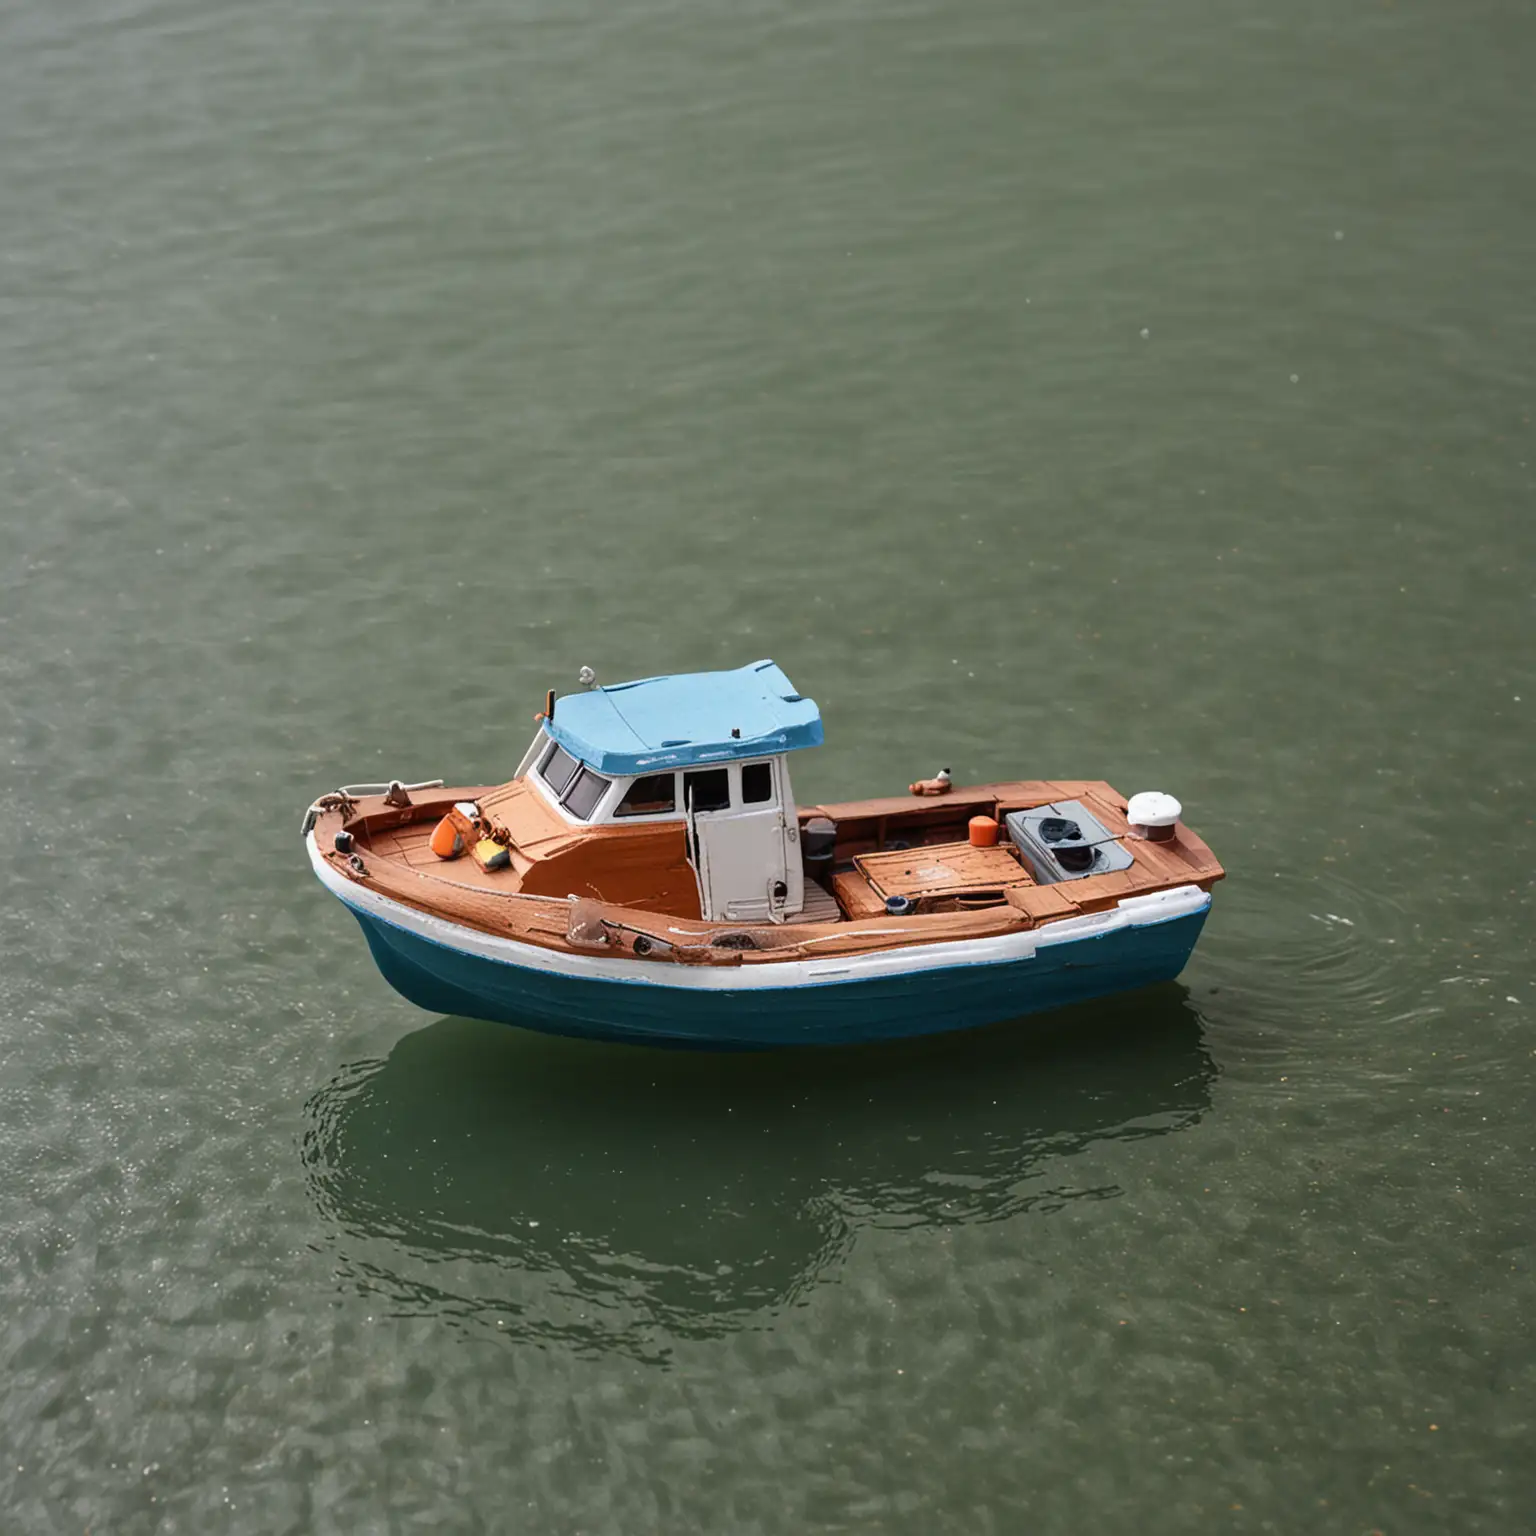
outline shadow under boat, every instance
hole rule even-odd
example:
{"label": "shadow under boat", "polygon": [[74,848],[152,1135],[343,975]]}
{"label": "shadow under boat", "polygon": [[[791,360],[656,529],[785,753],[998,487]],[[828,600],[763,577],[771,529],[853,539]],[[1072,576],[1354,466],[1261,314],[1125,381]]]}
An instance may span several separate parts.
{"label": "shadow under boat", "polygon": [[399,1315],[423,1315],[580,1350],[664,1361],[674,1343],[759,1324],[832,1273],[862,1227],[944,1226],[1000,1220],[1120,1193],[1119,1187],[1076,1187],[1060,1162],[1101,1142],[1159,1136],[1191,1126],[1209,1106],[1215,1069],[1202,1041],[1202,1023],[1184,987],[1166,986],[964,1036],[760,1056],[678,1054],[537,1036],[471,1020],[445,1018],[402,1039],[386,1058],[344,1067],[309,1100],[303,1151],[312,1196],[335,1230],[339,1278]]}

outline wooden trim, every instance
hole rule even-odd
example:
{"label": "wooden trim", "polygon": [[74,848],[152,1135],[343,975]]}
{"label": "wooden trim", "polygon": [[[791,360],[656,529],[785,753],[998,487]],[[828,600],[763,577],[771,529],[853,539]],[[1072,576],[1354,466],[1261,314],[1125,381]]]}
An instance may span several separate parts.
{"label": "wooden trim", "polygon": [[[838,828],[833,894],[845,917],[780,924],[703,923],[680,821],[570,827],[524,781],[516,780],[500,786],[444,788],[402,809],[373,796],[319,814],[313,831],[320,851],[336,874],[421,912],[489,934],[571,953],[593,953],[591,945],[572,941],[572,895],[582,898],[585,927],[595,916],[621,934],[651,934],[662,942],[638,963],[769,964],[789,958],[828,957],[996,935],[1112,907],[1119,899],[1192,884],[1207,890],[1225,874],[1204,842],[1180,822],[1171,841],[1156,844],[1128,837],[1124,797],[1100,781],[1024,781],[957,789],[942,798],[894,797],[802,808],[799,819],[827,816]],[[972,849],[964,840],[965,824],[973,813],[999,814],[1063,799],[1081,799],[1133,855],[1131,869],[1053,886],[1036,886],[1021,863],[1011,884],[981,863],[1010,859],[1008,848]],[[899,839],[961,860],[978,874],[940,893],[998,889],[1004,899],[975,911],[922,911],[893,921],[864,871],[902,866],[902,858],[879,846]],[[515,861],[508,870],[484,871],[468,855],[451,861],[420,861],[414,848],[456,801],[474,800],[509,842]],[[363,873],[333,847],[341,830],[352,833]],[[749,937],[749,949],[711,948],[712,938],[725,932]],[[621,942],[611,952],[629,956],[633,948]]]}

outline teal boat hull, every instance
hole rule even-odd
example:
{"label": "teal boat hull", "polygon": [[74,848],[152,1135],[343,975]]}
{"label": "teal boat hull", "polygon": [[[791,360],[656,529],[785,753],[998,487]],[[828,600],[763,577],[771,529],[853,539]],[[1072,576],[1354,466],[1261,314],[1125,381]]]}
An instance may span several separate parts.
{"label": "teal boat hull", "polygon": [[861,1043],[976,1028],[1170,980],[1183,970],[1210,910],[1208,900],[1197,911],[1043,946],[1025,958],[938,965],[897,975],[872,975],[771,986],[692,988],[643,979],[573,976],[468,952],[352,906],[381,974],[406,999],[433,1013],[473,1017],[562,1035],[631,1043],[721,1049],[756,1049]]}

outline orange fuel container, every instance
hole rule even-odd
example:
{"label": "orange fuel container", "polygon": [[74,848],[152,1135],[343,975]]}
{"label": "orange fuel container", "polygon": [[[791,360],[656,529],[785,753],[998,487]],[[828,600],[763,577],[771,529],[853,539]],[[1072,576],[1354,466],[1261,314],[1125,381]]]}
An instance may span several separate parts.
{"label": "orange fuel container", "polygon": [[988,816],[977,816],[970,819],[968,824],[969,842],[974,847],[994,847],[998,841],[999,825],[996,819]]}

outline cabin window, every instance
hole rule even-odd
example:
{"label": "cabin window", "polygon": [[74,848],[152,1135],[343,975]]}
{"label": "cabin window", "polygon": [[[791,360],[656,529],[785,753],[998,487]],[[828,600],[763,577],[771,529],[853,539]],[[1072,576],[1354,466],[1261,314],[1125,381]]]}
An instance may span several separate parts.
{"label": "cabin window", "polygon": [[583,821],[588,820],[613,781],[582,765],[572,781],[562,803],[569,812]]}
{"label": "cabin window", "polygon": [[553,744],[540,766],[540,774],[558,798],[564,795],[576,773],[578,762],[558,744]]}
{"label": "cabin window", "polygon": [[741,768],[742,800],[744,804],[757,804],[771,801],[773,797],[773,782],[772,765],[768,762],[746,764]]}
{"label": "cabin window", "polygon": [[613,813],[617,817],[670,813],[675,810],[675,775],[670,772],[636,778]]}
{"label": "cabin window", "polygon": [[697,813],[728,809],[730,805],[729,769],[724,768],[687,772],[684,777],[685,789],[685,804]]}

